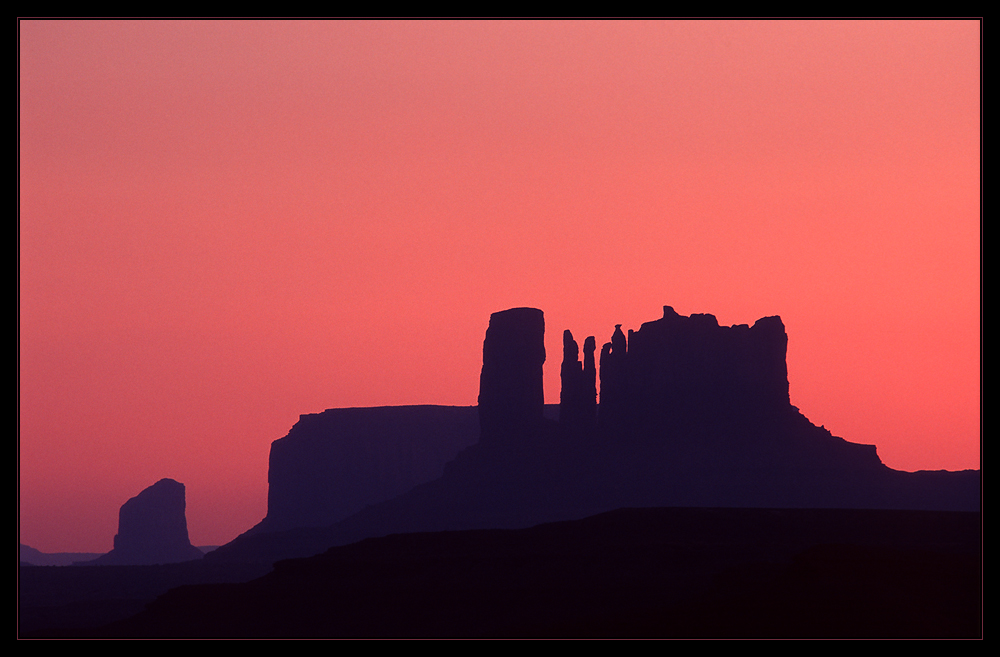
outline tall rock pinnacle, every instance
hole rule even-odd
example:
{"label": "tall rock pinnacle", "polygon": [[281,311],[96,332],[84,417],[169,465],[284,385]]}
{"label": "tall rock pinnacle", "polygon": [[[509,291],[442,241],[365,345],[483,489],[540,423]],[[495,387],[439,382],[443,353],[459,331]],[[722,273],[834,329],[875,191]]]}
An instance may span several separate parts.
{"label": "tall rock pinnacle", "polygon": [[92,562],[96,565],[138,565],[171,563],[199,559],[203,556],[201,551],[191,545],[188,535],[185,513],[185,486],[174,480],[165,478],[149,487],[122,505],[119,514],[119,528],[114,540],[114,550]]}
{"label": "tall rock pinnacle", "polygon": [[600,362],[601,372],[601,387],[599,413],[600,424],[605,431],[612,435],[620,433],[626,420],[628,373],[628,343],[619,323],[617,324],[610,342],[605,344],[602,349]]}
{"label": "tall rock pinnacle", "polygon": [[543,311],[531,308],[515,308],[492,314],[484,342],[479,399],[479,413],[482,432],[481,440],[488,440],[492,434],[522,430],[541,424],[543,416],[544,395],[543,390],[543,364],[545,360]]}
{"label": "tall rock pinnacle", "polygon": [[597,410],[597,374],[595,357],[596,343],[594,336],[588,336],[584,343],[583,381],[584,407],[585,422],[589,426],[596,424]]}
{"label": "tall rock pinnacle", "polygon": [[587,431],[594,426],[596,419],[596,368],[594,356],[596,344],[593,336],[588,337],[584,344],[584,363],[579,361],[579,348],[570,331],[565,329],[563,337],[563,360],[561,368],[560,425],[566,430],[573,432]]}

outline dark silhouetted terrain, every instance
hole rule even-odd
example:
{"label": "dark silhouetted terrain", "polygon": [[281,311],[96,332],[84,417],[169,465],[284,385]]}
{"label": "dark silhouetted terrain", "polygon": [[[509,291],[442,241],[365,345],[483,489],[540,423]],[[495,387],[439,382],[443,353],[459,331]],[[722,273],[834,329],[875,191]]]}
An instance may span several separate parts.
{"label": "dark silhouetted terrain", "polygon": [[[546,418],[541,394],[544,324],[541,311],[524,307],[493,314],[485,341],[479,401],[480,439],[447,464],[442,477],[324,528],[314,526],[242,536],[207,558],[266,561],[313,555],[327,547],[392,533],[490,528],[524,528],[538,523],[581,518],[618,508],[667,506],[793,508],[863,508],[977,511],[979,507],[979,471],[906,473],[892,470],[880,462],[874,446],[852,444],[809,422],[789,400],[785,355],[788,338],[779,317],[763,318],[751,326],[721,327],[710,314],[682,317],[666,306],[663,317],[625,335],[618,326],[601,353],[601,403],[593,416],[589,411],[589,366],[576,364],[572,334],[564,334],[563,376],[572,388],[564,391],[562,407],[574,409],[568,426]],[[301,468],[308,469],[308,450],[301,450]],[[302,496],[299,506],[317,504],[313,497]]]}
{"label": "dark silhouetted terrain", "polygon": [[69,566],[76,562],[91,561],[102,555],[99,553],[44,553],[36,549],[20,543],[19,548],[19,562],[23,564],[35,566]]}
{"label": "dark silhouetted terrain", "polygon": [[139,616],[96,632],[100,636],[208,637],[359,636],[366,637],[433,636],[876,637],[978,637],[981,620],[980,535],[978,513],[854,510],[626,509],[578,521],[547,524],[524,530],[491,530],[393,535],[332,549],[320,556],[277,563],[275,572],[247,584],[182,587],[164,595]]}
{"label": "dark silhouetted terrain", "polygon": [[[305,417],[272,446],[268,516],[261,524],[200,560],[176,571],[177,583],[234,581],[264,573],[277,561],[275,572],[253,582],[175,589],[134,619],[105,627],[92,612],[85,625],[60,614],[60,600],[117,601],[130,575],[117,573],[118,589],[80,595],[83,575],[57,593],[59,576],[21,570],[21,628],[47,628],[48,635],[179,636],[977,636],[981,631],[980,471],[899,473],[882,464],[874,446],[850,443],[811,423],[790,401],[785,357],[788,339],[780,317],[761,318],[753,325],[719,326],[713,315],[681,316],[664,306],[663,317],[626,334],[618,325],[600,353],[600,404],[596,404],[596,339],[586,337],[582,354],[570,330],[563,333],[559,419],[553,419],[543,399],[544,319],[541,310],[521,307],[493,314],[485,337],[478,409],[430,406],[332,410]],[[142,569],[129,601],[153,600],[166,581]],[[117,608],[102,617],[108,622],[127,616]]]}
{"label": "dark silhouetted terrain", "polygon": [[333,409],[318,414],[303,415],[288,435],[272,443],[268,475],[268,513],[252,533],[283,530],[297,527],[326,526],[348,517],[369,505],[390,499],[420,484],[440,478],[446,463],[454,459],[458,452],[479,440],[479,420],[476,407],[402,406],[396,407]]}

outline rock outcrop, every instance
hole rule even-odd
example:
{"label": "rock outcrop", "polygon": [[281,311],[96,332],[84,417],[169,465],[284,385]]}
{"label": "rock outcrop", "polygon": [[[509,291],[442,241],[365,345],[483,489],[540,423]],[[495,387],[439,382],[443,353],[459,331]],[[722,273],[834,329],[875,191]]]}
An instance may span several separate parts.
{"label": "rock outcrop", "polygon": [[565,329],[563,337],[563,361],[561,367],[561,376],[562,388],[560,398],[560,407],[559,422],[565,432],[590,432],[594,427],[596,422],[597,394],[596,390],[595,341],[593,335],[586,339],[584,345],[584,359],[582,364],[579,359],[579,348],[570,331]]}
{"label": "rock outcrop", "polygon": [[625,414],[629,416],[633,431],[641,433],[747,422],[751,420],[767,421],[791,409],[786,364],[787,335],[780,317],[761,318],[751,327],[746,324],[728,327],[720,326],[714,316],[709,314],[679,315],[669,306],[665,306],[663,319],[646,323],[636,332],[630,333],[626,358]]}
{"label": "rock outcrop", "polygon": [[212,559],[248,559],[262,561],[313,554],[329,547],[385,534],[485,528],[515,528],[631,507],[848,508],[978,511],[980,472],[907,473],[890,470],[880,460],[873,445],[852,444],[811,423],[790,401],[785,356],[787,337],[780,317],[761,318],[753,325],[722,327],[711,314],[682,317],[666,306],[663,317],[626,334],[619,325],[602,351],[597,428],[585,431],[574,428],[592,394],[589,381],[594,343],[587,339],[583,366],[571,332],[564,333],[563,381],[569,386],[562,394],[564,423],[544,419],[542,380],[544,319],[540,310],[519,308],[492,314],[484,343],[479,412],[482,440],[457,455],[439,478],[355,514],[330,527],[284,535],[265,534],[237,540],[206,557]]}
{"label": "rock outcrop", "polygon": [[332,409],[316,414],[302,415],[286,436],[271,443],[267,517],[251,533],[330,525],[370,505],[387,500],[442,475],[445,465],[464,449],[479,440],[477,407],[419,406]]}
{"label": "rock outcrop", "polygon": [[706,429],[732,428],[750,421],[767,422],[791,410],[786,363],[787,337],[780,317],[764,317],[752,325],[720,326],[712,314],[679,315],[670,307],[665,305],[662,319],[643,324],[638,331],[629,331],[627,341],[619,324],[602,352],[601,375],[601,424],[610,435],[646,436]]}
{"label": "rock outcrop", "polygon": [[119,513],[119,526],[112,551],[88,564],[93,565],[145,565],[183,562],[202,558],[203,553],[190,543],[187,529],[185,511],[185,485],[165,477],[123,504]]}
{"label": "rock outcrop", "polygon": [[627,342],[620,325],[616,325],[610,342],[603,344],[600,360],[601,394],[598,413],[602,431],[609,436],[616,436],[625,431],[628,423],[627,412],[628,377]]}
{"label": "rock outcrop", "polygon": [[534,430],[542,424],[544,403],[543,380],[543,366],[545,359],[544,334],[544,317],[541,310],[530,308],[515,308],[492,314],[484,342],[478,406],[483,440],[488,441],[500,435],[511,436]]}

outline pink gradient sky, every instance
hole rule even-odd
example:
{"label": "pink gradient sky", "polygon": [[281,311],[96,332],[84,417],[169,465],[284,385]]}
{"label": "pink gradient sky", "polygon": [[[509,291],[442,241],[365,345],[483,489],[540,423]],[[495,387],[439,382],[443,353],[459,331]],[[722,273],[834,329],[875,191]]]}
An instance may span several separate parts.
{"label": "pink gradient sky", "polygon": [[665,304],[684,314],[709,311],[727,325],[780,314],[789,333],[788,364],[792,402],[815,423],[852,442],[875,444],[885,464],[903,470],[980,467],[980,24],[976,21],[853,22],[20,22],[19,418],[20,540],[44,551],[109,551],[121,503],[164,476],[186,484],[189,532],[195,544],[223,544],[262,519],[266,511],[268,449],[301,415],[335,407],[410,404],[475,405],[484,332],[491,312],[519,305],[542,308],[547,328],[546,401],[557,402],[562,329],[607,342],[616,322],[628,329],[660,317]]}

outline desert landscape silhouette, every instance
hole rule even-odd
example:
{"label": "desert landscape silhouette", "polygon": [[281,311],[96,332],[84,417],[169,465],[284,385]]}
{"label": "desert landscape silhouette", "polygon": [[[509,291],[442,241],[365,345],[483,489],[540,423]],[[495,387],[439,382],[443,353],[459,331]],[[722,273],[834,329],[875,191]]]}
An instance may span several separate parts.
{"label": "desert landscape silhouette", "polygon": [[19,188],[19,636],[667,636],[972,636],[981,631],[981,440],[982,26],[980,20],[75,20],[18,19]]}
{"label": "desert landscape silhouette", "polygon": [[[303,419],[271,448],[269,512],[261,523],[204,557],[188,543],[182,484],[164,479],[124,505],[114,551],[96,560],[41,574],[21,568],[21,628],[36,636],[278,637],[519,636],[974,636],[981,614],[980,472],[905,473],[884,467],[872,446],[851,444],[810,423],[789,401],[785,356],[787,337],[779,317],[723,328],[712,315],[682,316],[666,305],[661,318],[625,335],[617,325],[599,360],[601,403],[596,403],[595,339],[587,337],[583,364],[570,330],[564,331],[563,390],[556,420],[547,417],[543,394],[544,314],[535,308],[516,308],[492,314],[485,336],[478,407],[333,409]],[[140,599],[116,599],[126,587]],[[89,619],[80,620],[80,604],[91,608]]]}

